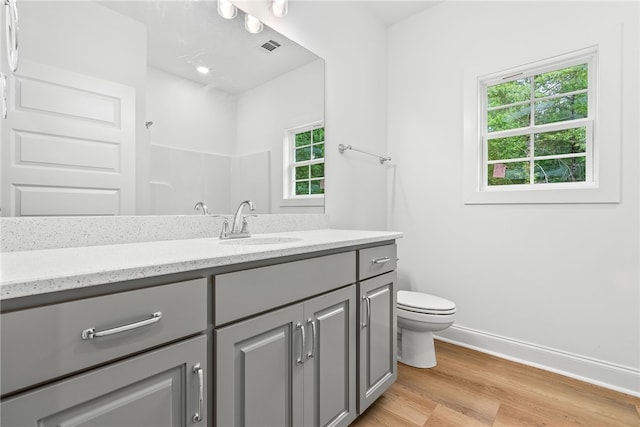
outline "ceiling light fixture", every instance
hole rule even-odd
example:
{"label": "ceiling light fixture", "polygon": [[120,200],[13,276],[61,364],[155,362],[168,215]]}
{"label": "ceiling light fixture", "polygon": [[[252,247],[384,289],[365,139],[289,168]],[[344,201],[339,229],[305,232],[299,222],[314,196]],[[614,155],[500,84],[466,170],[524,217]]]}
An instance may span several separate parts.
{"label": "ceiling light fixture", "polygon": [[217,8],[218,14],[222,17],[226,19],[234,19],[237,15],[237,10],[236,6],[232,4],[230,0],[217,0]]}
{"label": "ceiling light fixture", "polygon": [[263,26],[262,22],[253,16],[249,14],[245,14],[245,29],[250,33],[255,34],[259,33],[263,30]]}
{"label": "ceiling light fixture", "polygon": [[288,11],[288,0],[272,0],[271,8],[272,10],[273,15],[277,17],[283,17],[287,15]]}
{"label": "ceiling light fixture", "polygon": [[198,66],[196,69],[199,73],[204,74],[209,74],[210,70],[208,67],[204,66]]}

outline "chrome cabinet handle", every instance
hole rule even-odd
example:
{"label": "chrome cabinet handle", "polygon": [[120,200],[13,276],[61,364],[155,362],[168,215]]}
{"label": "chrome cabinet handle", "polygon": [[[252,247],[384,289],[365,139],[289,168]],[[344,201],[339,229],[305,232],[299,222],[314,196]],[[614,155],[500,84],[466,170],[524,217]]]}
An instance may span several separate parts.
{"label": "chrome cabinet handle", "polygon": [[362,322],[361,326],[363,327],[361,328],[366,328],[370,322],[371,312],[371,305],[370,298],[366,296],[362,296],[362,300],[365,302],[366,316],[365,315],[366,320]]}
{"label": "chrome cabinet handle", "polygon": [[101,331],[96,331],[95,328],[90,328],[86,329],[81,332],[81,336],[83,340],[90,340],[96,338],[107,336],[131,330],[139,328],[156,323],[160,321],[162,317],[162,312],[154,312],[150,318],[129,324]]}
{"label": "chrome cabinet handle", "polygon": [[309,318],[307,322],[307,323],[311,325],[312,331],[312,342],[311,351],[307,354],[307,358],[309,359],[314,357],[315,356],[316,346],[316,337],[317,333],[316,326],[316,322],[310,318]]}
{"label": "chrome cabinet handle", "polygon": [[372,263],[373,265],[382,264],[389,262],[391,259],[388,257],[384,257],[380,258],[372,259]]}
{"label": "chrome cabinet handle", "polygon": [[304,348],[306,347],[305,342],[306,341],[305,334],[305,329],[302,324],[298,322],[296,326],[297,329],[300,330],[301,334],[301,340],[300,357],[297,358],[296,362],[299,366],[300,365],[304,364],[303,358],[304,352]]}
{"label": "chrome cabinet handle", "polygon": [[203,369],[199,363],[193,366],[192,372],[198,376],[199,387],[198,402],[198,410],[194,414],[192,418],[192,423],[197,423],[202,421],[202,415],[204,403],[204,374]]}
{"label": "chrome cabinet handle", "polygon": [[8,61],[10,68],[14,73],[18,68],[18,15],[16,1],[14,0],[4,0],[4,5],[8,8],[5,21],[6,33],[6,41]]}

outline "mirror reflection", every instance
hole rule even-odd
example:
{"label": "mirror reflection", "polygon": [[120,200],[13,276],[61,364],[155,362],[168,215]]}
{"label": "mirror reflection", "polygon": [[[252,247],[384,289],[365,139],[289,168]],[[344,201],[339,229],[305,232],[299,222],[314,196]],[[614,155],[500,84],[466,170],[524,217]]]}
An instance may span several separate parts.
{"label": "mirror reflection", "polygon": [[[20,25],[20,62],[18,70],[9,76],[9,112],[2,124],[2,216],[202,214],[193,210],[196,202],[204,202],[212,213],[232,213],[240,201],[250,199],[256,204],[256,213],[324,212],[324,60],[266,26],[258,35],[245,31],[242,11],[232,20],[219,17],[215,1],[27,1],[19,3]],[[3,51],[3,70],[7,70],[6,55]]]}

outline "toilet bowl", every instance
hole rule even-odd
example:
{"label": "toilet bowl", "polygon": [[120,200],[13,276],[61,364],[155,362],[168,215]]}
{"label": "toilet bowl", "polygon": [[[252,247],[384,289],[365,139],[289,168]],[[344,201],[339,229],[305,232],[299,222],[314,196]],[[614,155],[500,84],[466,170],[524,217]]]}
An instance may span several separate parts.
{"label": "toilet bowl", "polygon": [[454,324],[456,308],[454,303],[446,299],[418,292],[400,290],[397,294],[397,318],[399,334],[398,360],[405,364],[420,368],[428,368],[436,366],[436,358],[433,337],[433,332],[443,330]]}

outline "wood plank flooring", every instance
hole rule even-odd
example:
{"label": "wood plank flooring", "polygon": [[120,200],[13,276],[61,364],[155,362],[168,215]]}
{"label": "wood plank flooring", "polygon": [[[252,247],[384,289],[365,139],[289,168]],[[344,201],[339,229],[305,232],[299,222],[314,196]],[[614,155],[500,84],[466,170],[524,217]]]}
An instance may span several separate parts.
{"label": "wood plank flooring", "polygon": [[480,426],[513,427],[547,426],[640,427],[640,399],[546,371],[513,362],[444,342],[436,341],[437,367],[429,369],[418,369],[399,363],[397,382],[351,425],[351,427],[405,426],[410,427],[471,427]]}

